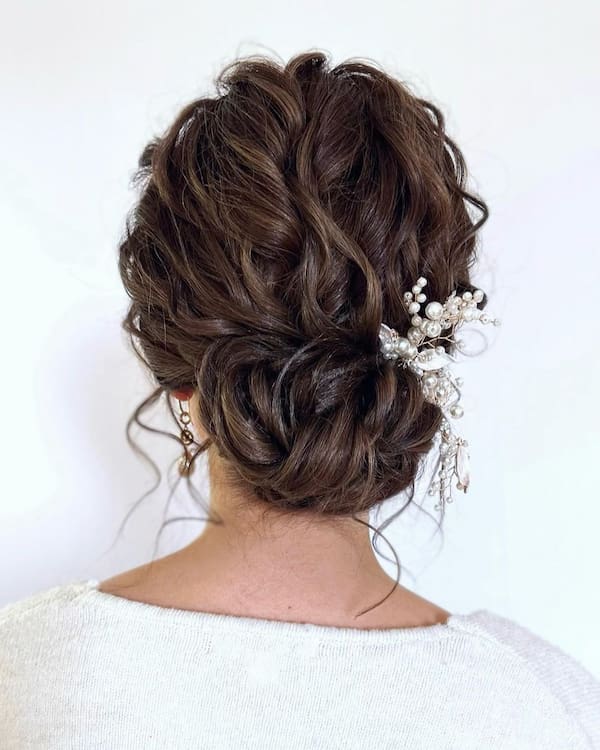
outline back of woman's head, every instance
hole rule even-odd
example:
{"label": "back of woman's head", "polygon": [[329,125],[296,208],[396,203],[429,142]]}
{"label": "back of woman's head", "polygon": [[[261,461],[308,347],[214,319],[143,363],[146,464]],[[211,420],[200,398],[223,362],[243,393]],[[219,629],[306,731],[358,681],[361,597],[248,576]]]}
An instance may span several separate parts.
{"label": "back of woman's head", "polygon": [[[453,289],[474,290],[468,273],[475,260],[476,232],[488,216],[485,202],[467,192],[464,157],[446,133],[442,113],[373,63],[354,59],[332,66],[326,54],[317,51],[294,56],[286,65],[256,55],[230,63],[216,79],[218,96],[197,99],[184,107],[170,127],[143,150],[136,178],[142,188],[120,247],[120,273],[132,302],[123,327],[140,343],[141,354],[165,393],[189,386],[198,390],[198,419],[239,484],[270,505],[283,509],[310,509],[324,514],[355,515],[414,485],[414,479],[443,417],[438,407],[426,401],[414,372],[380,356],[378,334],[382,322],[404,333],[411,323],[402,295],[420,275],[427,278],[429,299],[445,299]],[[468,203],[480,210],[479,219],[471,218]]]}

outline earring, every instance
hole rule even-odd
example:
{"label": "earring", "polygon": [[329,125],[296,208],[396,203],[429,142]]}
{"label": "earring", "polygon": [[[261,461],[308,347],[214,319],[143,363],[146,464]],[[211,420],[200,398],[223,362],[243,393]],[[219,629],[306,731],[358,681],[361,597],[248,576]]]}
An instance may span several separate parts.
{"label": "earring", "polygon": [[184,407],[181,400],[178,400],[180,411],[179,419],[181,426],[180,440],[183,445],[184,451],[178,462],[178,470],[181,476],[188,476],[193,472],[195,465],[192,461],[193,456],[189,451],[188,446],[194,443],[194,437],[190,429],[191,417],[188,411]]}

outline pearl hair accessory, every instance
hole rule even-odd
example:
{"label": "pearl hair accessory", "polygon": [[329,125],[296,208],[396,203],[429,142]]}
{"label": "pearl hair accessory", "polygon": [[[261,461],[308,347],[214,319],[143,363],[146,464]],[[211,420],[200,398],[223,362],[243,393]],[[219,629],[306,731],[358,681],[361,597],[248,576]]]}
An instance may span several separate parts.
{"label": "pearl hair accessory", "polygon": [[399,365],[412,370],[419,378],[425,399],[439,407],[443,414],[438,436],[440,444],[438,461],[434,473],[436,477],[432,482],[428,491],[430,495],[439,493],[439,503],[435,505],[435,510],[441,510],[446,503],[452,503],[452,480],[456,477],[456,488],[466,492],[470,482],[468,442],[454,433],[449,418],[461,418],[464,412],[460,404],[462,380],[451,373],[448,366],[455,360],[438,342],[444,340],[453,344],[460,352],[463,341],[454,335],[456,328],[466,322],[476,321],[500,325],[500,320],[485,313],[476,306],[484,297],[484,292],[478,288],[473,292],[466,291],[460,296],[455,289],[444,303],[432,300],[425,306],[424,316],[420,314],[422,305],[427,301],[423,290],[427,283],[425,277],[420,277],[410,291],[405,292],[403,299],[412,318],[406,337],[400,336],[396,330],[382,323],[379,332],[380,347],[385,359],[397,361]]}

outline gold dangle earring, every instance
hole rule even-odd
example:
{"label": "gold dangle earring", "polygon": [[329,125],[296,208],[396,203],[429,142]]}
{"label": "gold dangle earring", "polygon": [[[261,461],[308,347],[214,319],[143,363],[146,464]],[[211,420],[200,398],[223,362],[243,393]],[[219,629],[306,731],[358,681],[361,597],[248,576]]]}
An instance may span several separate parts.
{"label": "gold dangle earring", "polygon": [[183,446],[184,451],[178,462],[178,471],[181,476],[188,476],[193,472],[195,465],[192,461],[193,456],[187,447],[194,442],[194,437],[190,428],[191,416],[188,410],[184,408],[182,401],[178,399],[180,411],[179,418],[181,425],[180,440]]}

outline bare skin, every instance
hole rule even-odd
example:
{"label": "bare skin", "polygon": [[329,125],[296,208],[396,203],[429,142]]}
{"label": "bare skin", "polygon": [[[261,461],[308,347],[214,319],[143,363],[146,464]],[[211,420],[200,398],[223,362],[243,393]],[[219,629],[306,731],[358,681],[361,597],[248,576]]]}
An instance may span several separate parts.
{"label": "bare skin", "polygon": [[[211,445],[209,452],[210,503],[212,513],[225,520],[223,525],[208,523],[197,538],[180,550],[102,581],[97,588],[102,592],[158,606],[266,619],[365,629],[405,628],[427,626],[447,622],[449,612],[400,585],[378,606],[362,615],[357,615],[381,601],[393,589],[394,581],[381,567],[372,549],[368,527],[349,519],[336,518],[315,520],[308,516],[268,513],[264,515],[265,507],[254,497],[240,497],[227,480],[222,460]],[[190,397],[190,408],[196,438],[199,442],[207,437],[194,415],[198,413],[195,391]],[[182,400],[187,394],[177,392]]]}

